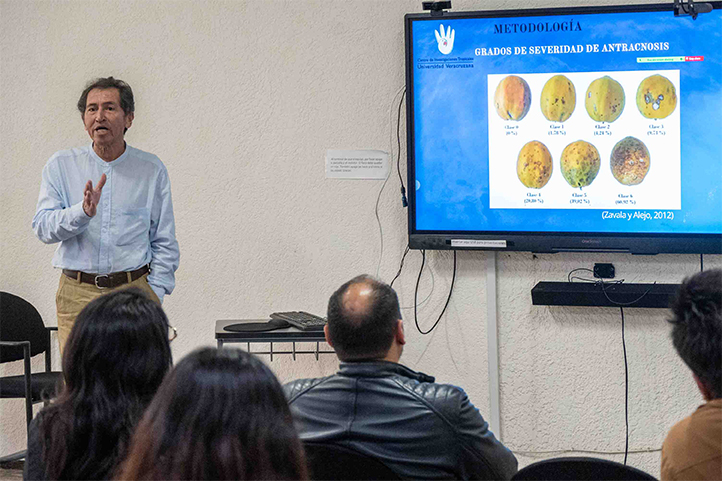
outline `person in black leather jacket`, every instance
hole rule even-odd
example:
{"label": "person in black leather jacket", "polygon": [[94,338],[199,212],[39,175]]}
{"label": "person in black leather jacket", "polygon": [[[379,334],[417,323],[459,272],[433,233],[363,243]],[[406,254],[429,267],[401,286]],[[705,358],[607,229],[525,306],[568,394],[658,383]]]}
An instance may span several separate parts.
{"label": "person in black leather jacket", "polygon": [[397,296],[391,287],[368,276],[358,276],[343,285],[330,297],[325,335],[328,343],[333,346],[341,362],[339,373],[324,378],[296,380],[283,386],[302,440],[342,445],[379,459],[404,479],[509,479],[517,470],[517,461],[513,454],[495,438],[488,425],[462,389],[452,385],[435,383],[433,377],[410,369],[398,363],[406,340]]}

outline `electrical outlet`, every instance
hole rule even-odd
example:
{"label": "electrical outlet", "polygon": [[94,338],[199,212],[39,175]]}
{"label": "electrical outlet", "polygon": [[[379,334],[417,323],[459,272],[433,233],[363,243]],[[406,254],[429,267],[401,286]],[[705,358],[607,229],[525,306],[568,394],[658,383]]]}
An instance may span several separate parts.
{"label": "electrical outlet", "polygon": [[595,263],[593,269],[593,274],[595,278],[611,279],[615,277],[615,269],[612,263]]}

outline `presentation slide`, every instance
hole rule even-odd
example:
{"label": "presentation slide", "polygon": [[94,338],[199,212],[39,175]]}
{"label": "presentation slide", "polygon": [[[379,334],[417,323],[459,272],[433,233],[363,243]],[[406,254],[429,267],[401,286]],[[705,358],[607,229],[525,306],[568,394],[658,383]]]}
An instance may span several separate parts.
{"label": "presentation slide", "polygon": [[413,112],[416,230],[441,231],[605,232],[626,233],[722,233],[722,12],[718,9],[697,18],[674,16],[672,12],[636,12],[496,18],[445,18],[415,21],[412,25]]}

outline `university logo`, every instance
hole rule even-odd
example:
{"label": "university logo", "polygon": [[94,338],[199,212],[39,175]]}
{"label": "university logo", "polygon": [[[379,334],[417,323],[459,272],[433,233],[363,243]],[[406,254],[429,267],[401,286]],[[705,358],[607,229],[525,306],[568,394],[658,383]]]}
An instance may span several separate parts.
{"label": "university logo", "polygon": [[442,54],[447,55],[452,52],[454,41],[455,31],[449,26],[445,33],[443,24],[439,27],[439,31],[434,31],[435,35],[438,45],[438,49]]}

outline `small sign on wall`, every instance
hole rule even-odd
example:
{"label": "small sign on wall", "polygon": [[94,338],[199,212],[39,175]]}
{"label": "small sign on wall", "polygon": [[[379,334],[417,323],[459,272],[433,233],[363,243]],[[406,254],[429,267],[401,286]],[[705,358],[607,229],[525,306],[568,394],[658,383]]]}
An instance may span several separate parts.
{"label": "small sign on wall", "polygon": [[389,156],[387,152],[376,150],[334,150],[328,149],[326,155],[325,163],[326,169],[326,178],[347,179],[384,179],[388,176],[389,170]]}

